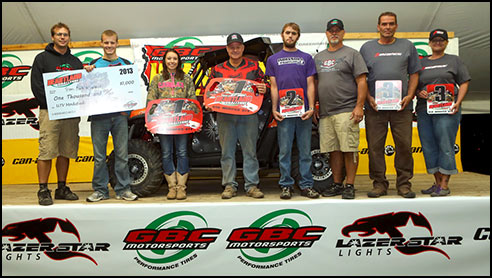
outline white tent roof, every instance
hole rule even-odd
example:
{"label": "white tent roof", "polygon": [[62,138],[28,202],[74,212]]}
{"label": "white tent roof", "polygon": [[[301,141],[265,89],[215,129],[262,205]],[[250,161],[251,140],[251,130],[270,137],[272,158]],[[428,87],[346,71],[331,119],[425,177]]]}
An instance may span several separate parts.
{"label": "white tent roof", "polygon": [[398,16],[398,32],[428,32],[436,28],[443,28],[449,31],[454,31],[460,42],[460,56],[470,70],[472,78],[468,99],[490,101],[490,2],[417,2],[401,3],[379,2],[324,2],[240,2],[236,3],[222,2],[176,2],[172,3],[128,2],[2,2],[2,44],[16,44],[45,43],[51,41],[49,29],[57,22],[64,22],[70,27],[73,41],[89,41],[98,40],[101,32],[106,29],[112,29],[118,32],[120,39],[216,35],[238,32],[244,34],[279,33],[283,25],[288,22],[297,22],[304,33],[324,32],[328,19],[339,18],[344,22],[346,31],[351,33],[364,32],[376,32],[377,19],[380,13],[387,11],[395,12]]}

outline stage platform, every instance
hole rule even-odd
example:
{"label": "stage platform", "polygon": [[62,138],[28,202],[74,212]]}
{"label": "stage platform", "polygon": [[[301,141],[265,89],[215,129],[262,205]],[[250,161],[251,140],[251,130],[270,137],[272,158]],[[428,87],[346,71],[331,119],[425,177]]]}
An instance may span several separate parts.
{"label": "stage platform", "polygon": [[[222,190],[220,176],[191,176],[188,183],[187,196],[187,200],[167,200],[165,197],[167,193],[167,186],[165,183],[153,196],[142,198],[134,202],[121,201],[115,199],[114,191],[110,189],[110,199],[95,203],[90,203],[95,205],[100,204],[120,203],[137,204],[145,203],[204,202],[249,202],[282,201],[279,197],[280,191],[278,184],[278,174],[271,174],[266,177],[262,177],[260,187],[266,196],[261,199],[255,199],[245,196],[242,178],[237,179],[240,185],[237,197],[227,200],[220,199]],[[471,172],[464,172],[452,176],[450,182],[451,196],[490,196],[490,176]],[[34,205],[38,204],[37,198],[38,184],[18,184],[16,185],[2,185],[2,205]],[[84,200],[93,193],[91,183],[69,183],[69,187],[79,196],[79,200],[75,201],[54,200],[54,205],[59,204],[67,204],[88,203]],[[418,198],[431,198],[430,195],[421,194],[419,190],[429,188],[433,183],[434,179],[432,175],[426,174],[415,174],[411,181],[412,183],[412,190],[416,192]],[[360,175],[356,177],[356,196],[355,200],[366,199],[373,199],[367,197],[367,193],[372,189],[372,182],[367,175]],[[388,179],[390,184],[388,195],[380,197],[379,199],[403,198],[397,195],[395,184],[396,175],[388,175]],[[301,196],[297,187],[291,200],[308,200],[308,198]],[[48,184],[53,196],[56,184]],[[340,195],[333,197],[321,197],[321,199],[341,199]]]}
{"label": "stage platform", "polygon": [[[194,173],[188,184],[188,199],[181,201],[166,199],[166,184],[153,196],[142,198],[132,202],[115,199],[111,189],[110,199],[94,203],[85,200],[93,191],[90,183],[69,183],[70,188],[81,198],[76,201],[54,200],[54,206],[39,206],[37,199],[38,184],[2,185],[2,275],[40,276],[76,275],[89,276],[234,276],[240,275],[253,276],[309,276],[313,275],[334,276],[398,276],[402,275],[417,276],[490,276],[490,176],[467,172],[452,176],[450,183],[451,197],[432,197],[419,193],[433,184],[433,176],[425,174],[416,174],[412,181],[417,198],[407,199],[398,196],[395,187],[395,176],[389,176],[390,184],[388,195],[375,199],[366,197],[372,186],[368,176],[356,176],[356,200],[342,200],[341,196],[310,199],[300,196],[298,188],[291,201],[279,199],[278,176],[261,177],[261,188],[266,198],[256,199],[245,196],[242,181],[238,196],[228,200],[221,199],[221,180],[219,176],[205,177]],[[50,189],[54,191],[57,184],[49,184]]]}

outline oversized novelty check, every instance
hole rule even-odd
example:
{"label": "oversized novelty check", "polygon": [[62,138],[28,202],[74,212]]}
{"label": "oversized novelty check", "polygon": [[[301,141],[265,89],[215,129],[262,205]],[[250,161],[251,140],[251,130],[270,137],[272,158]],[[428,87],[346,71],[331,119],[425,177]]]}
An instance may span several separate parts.
{"label": "oversized novelty check", "polygon": [[96,68],[92,71],[80,70],[48,73],[44,73],[43,77],[48,108],[49,119],[54,120],[84,116],[139,109],[145,107],[140,88],[137,65],[126,65],[123,66]]}

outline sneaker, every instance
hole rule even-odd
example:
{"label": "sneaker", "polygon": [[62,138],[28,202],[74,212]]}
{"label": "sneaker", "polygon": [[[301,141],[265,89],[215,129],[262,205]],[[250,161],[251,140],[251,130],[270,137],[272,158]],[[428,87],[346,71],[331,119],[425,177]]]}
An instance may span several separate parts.
{"label": "sneaker", "polygon": [[280,198],[283,199],[291,199],[292,195],[292,188],[290,187],[282,187],[282,191],[280,195]]}
{"label": "sneaker", "polygon": [[55,190],[55,199],[74,200],[78,200],[79,198],[76,194],[71,191],[69,187],[65,186],[62,187]]}
{"label": "sneaker", "polygon": [[96,191],[88,197],[86,199],[87,202],[97,202],[102,200],[106,200],[110,198],[106,196],[102,193],[98,191]]}
{"label": "sneaker", "polygon": [[321,193],[322,196],[327,197],[331,197],[339,195],[343,193],[344,188],[342,184],[334,183],[331,186],[322,192]]}
{"label": "sneaker", "polygon": [[380,187],[374,187],[372,190],[367,193],[367,196],[372,198],[376,198],[382,196],[387,195],[387,194],[386,190]]}
{"label": "sneaker", "polygon": [[435,192],[438,187],[435,183],[429,188],[424,190],[421,190],[421,193],[424,194],[430,194],[434,192]]}
{"label": "sneaker", "polygon": [[408,188],[404,188],[402,189],[398,192],[398,196],[399,195],[405,198],[415,198],[416,196],[415,192],[411,191],[412,190]]}
{"label": "sneaker", "polygon": [[246,196],[247,196],[255,198],[263,198],[264,196],[264,195],[257,186],[253,186],[247,191]]}
{"label": "sneaker", "polygon": [[37,192],[38,198],[39,205],[52,205],[53,203],[52,197],[51,196],[51,192],[49,189],[45,188],[41,189]]}
{"label": "sneaker", "polygon": [[237,195],[237,190],[233,187],[229,185],[227,185],[224,190],[221,196],[223,200],[224,199],[229,199]]}
{"label": "sneaker", "polygon": [[126,191],[119,195],[117,193],[116,198],[116,199],[120,200],[123,199],[127,201],[133,201],[138,199],[138,196],[129,190]]}
{"label": "sneaker", "polygon": [[304,196],[308,197],[309,198],[317,198],[319,197],[319,193],[312,188],[311,187],[301,190],[301,195]]}
{"label": "sneaker", "polygon": [[347,184],[342,193],[342,199],[354,199],[355,197],[355,189],[353,185],[349,184]]}
{"label": "sneaker", "polygon": [[450,194],[450,189],[448,188],[449,189],[444,189],[440,187],[437,187],[437,189],[435,191],[431,193],[431,197],[433,197],[446,196]]}

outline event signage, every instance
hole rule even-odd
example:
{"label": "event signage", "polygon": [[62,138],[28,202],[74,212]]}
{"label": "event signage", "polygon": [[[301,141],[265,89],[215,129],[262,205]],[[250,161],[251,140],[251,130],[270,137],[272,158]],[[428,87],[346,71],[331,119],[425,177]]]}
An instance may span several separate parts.
{"label": "event signage", "polygon": [[[426,252],[436,252],[442,255],[450,261],[450,256],[440,247],[445,246],[462,246],[463,237],[458,235],[448,236],[439,235],[433,237],[432,230],[432,226],[428,219],[421,213],[401,211],[363,217],[356,220],[352,223],[343,227],[341,231],[342,235],[349,239],[341,239],[337,240],[336,249],[337,247],[339,256],[350,256],[352,249],[356,250],[353,255],[360,256],[379,256],[383,255],[388,256],[392,254],[395,250],[402,254],[407,256],[420,254]],[[427,231],[429,234],[425,236],[411,237],[407,237],[404,232],[409,224]],[[383,235],[376,237],[376,234]]]}
{"label": "event signage", "polygon": [[302,255],[300,248],[311,248],[315,242],[319,240],[326,228],[321,226],[314,226],[311,217],[303,211],[296,209],[283,209],[268,213],[255,221],[248,227],[234,229],[229,235],[227,249],[239,249],[240,255],[236,257],[241,263],[247,267],[258,269],[271,269],[284,266],[294,261]]}
{"label": "event signage", "polygon": [[260,83],[250,80],[235,78],[213,78],[206,87],[204,98],[204,105],[210,107],[213,111],[230,114],[241,115],[247,115],[256,113],[260,109],[263,99],[263,94],[259,94],[257,86]]}
{"label": "event signage", "polygon": [[198,255],[196,250],[205,251],[217,238],[222,229],[209,228],[207,220],[200,214],[192,211],[177,211],[161,216],[153,221],[143,229],[134,229],[129,231],[124,240],[125,244],[122,250],[131,250],[136,252],[135,262],[140,266],[148,269],[160,271],[177,269],[192,262],[196,262]]}
{"label": "event signage", "polygon": [[151,133],[158,134],[166,134],[170,135],[185,134],[196,132],[201,128],[203,115],[201,106],[197,100],[184,98],[169,98],[167,99],[159,99],[150,101],[147,106],[145,116],[146,126]]}
{"label": "event signage", "polygon": [[[59,261],[80,258],[88,260],[96,266],[98,265],[97,261],[89,254],[96,252],[109,252],[110,243],[106,242],[80,242],[81,237],[76,226],[70,220],[52,217],[46,218],[38,218],[12,223],[8,223],[2,230],[2,238],[9,238],[8,243],[2,242],[2,256],[5,250],[7,260],[25,260],[30,261],[31,259],[37,261],[41,260],[42,255],[54,261]],[[69,240],[63,242],[55,241],[52,235],[57,230],[58,234],[69,235]],[[13,256],[8,254],[14,252]],[[30,241],[25,242],[26,238]]]}
{"label": "event signage", "polygon": [[[56,204],[50,207],[5,205],[2,210],[2,276],[44,276],[77,274],[85,276],[102,275],[134,276],[163,275],[176,275],[191,276],[204,274],[216,276],[248,275],[326,275],[367,275],[384,276],[404,274],[413,276],[422,275],[490,275],[490,197],[452,196],[438,199],[427,197],[402,202],[398,197],[374,200],[360,199],[349,203],[336,199],[248,202],[248,214],[244,213],[244,202],[143,203],[129,206],[122,203],[111,202],[103,204],[87,205],[82,201],[69,204]],[[385,268],[374,268],[375,261],[386,261]],[[325,213],[336,209],[340,211],[335,218]],[[408,268],[408,264],[420,266]]]}
{"label": "event signage", "polygon": [[377,106],[378,110],[399,110],[401,107],[400,103],[402,96],[402,80],[377,80],[375,83],[375,99]]}
{"label": "event signage", "polygon": [[455,88],[453,84],[432,84],[427,86],[428,97],[427,100],[427,114],[449,114],[454,101],[455,94],[454,89]]}
{"label": "event signage", "polygon": [[145,106],[141,101],[141,94],[138,74],[138,70],[136,65],[97,68],[90,72],[83,70],[66,71],[62,72],[44,73],[43,77],[48,107],[49,118],[53,120],[108,113],[113,112],[126,111],[144,107]]}

